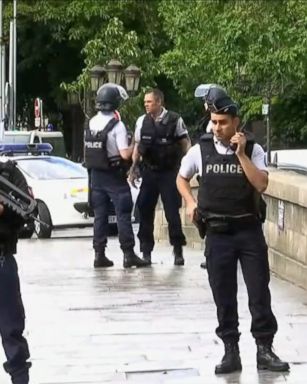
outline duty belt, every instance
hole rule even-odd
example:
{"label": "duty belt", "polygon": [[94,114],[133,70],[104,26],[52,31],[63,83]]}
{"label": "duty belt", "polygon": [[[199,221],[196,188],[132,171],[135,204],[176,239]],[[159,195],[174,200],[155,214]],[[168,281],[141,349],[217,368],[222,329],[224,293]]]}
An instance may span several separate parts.
{"label": "duty belt", "polygon": [[207,227],[208,232],[220,233],[231,233],[242,230],[247,229],[254,226],[260,222],[256,215],[247,215],[245,216],[211,216],[206,219]]}

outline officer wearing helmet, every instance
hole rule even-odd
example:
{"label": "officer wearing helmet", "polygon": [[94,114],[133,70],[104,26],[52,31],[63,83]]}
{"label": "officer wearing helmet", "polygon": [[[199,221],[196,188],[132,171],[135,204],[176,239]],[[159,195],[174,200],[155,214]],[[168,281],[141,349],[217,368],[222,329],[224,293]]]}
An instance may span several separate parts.
{"label": "officer wearing helmet", "polygon": [[126,128],[117,110],[124,101],[129,98],[124,88],[112,83],[106,83],[97,91],[96,106],[97,113],[90,121],[85,131],[85,165],[89,172],[89,182],[90,188],[89,195],[90,205],[94,212],[94,226],[93,247],[95,252],[94,267],[97,268],[113,266],[113,262],[106,257],[105,250],[107,244],[108,224],[108,213],[110,201],[114,204],[117,220],[120,246],[124,254],[123,264],[124,268],[137,267],[144,267],[149,264],[137,256],[134,251],[135,242],[131,220],[131,214],[133,205],[130,188],[127,182],[126,175],[133,148],[128,143],[128,136]]}
{"label": "officer wearing helmet", "polygon": [[[273,337],[277,331],[277,322],[271,308],[271,297],[269,287],[270,275],[267,248],[262,229],[262,217],[259,208],[259,196],[268,186],[268,173],[263,149],[250,138],[239,130],[238,106],[224,91],[216,87],[209,87],[200,95],[210,111],[214,134],[204,134],[199,144],[192,147],[182,161],[177,180],[177,187],[186,202],[187,215],[200,227],[202,236],[206,235],[207,265],[209,281],[217,309],[218,325],[216,333],[224,342],[225,354],[221,362],[214,370],[217,375],[242,370],[238,341],[240,336],[237,306],[237,265],[239,260],[247,288],[251,315],[251,332],[257,344],[257,368],[275,371],[289,371],[289,364],[280,360],[272,350]],[[193,196],[189,182],[195,173],[200,174],[200,184],[197,199]]]}

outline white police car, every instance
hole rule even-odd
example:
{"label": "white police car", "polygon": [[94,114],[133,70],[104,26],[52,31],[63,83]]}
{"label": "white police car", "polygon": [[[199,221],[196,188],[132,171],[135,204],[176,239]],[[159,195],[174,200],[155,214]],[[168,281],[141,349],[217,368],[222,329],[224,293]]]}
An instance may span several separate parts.
{"label": "white police car", "polygon": [[[88,175],[86,170],[78,164],[67,159],[48,155],[43,153],[48,153],[52,147],[48,144],[28,144],[12,145],[6,144],[0,146],[0,154],[5,157],[16,161],[18,167],[24,175],[38,203],[38,208],[37,217],[49,226],[45,226],[38,222],[34,222],[34,228],[28,227],[26,238],[31,236],[34,229],[39,238],[50,238],[53,228],[82,227],[93,225],[93,218],[85,214],[80,214],[73,205],[86,202],[88,198]],[[116,215],[112,211],[109,217],[109,222],[116,227]]]}

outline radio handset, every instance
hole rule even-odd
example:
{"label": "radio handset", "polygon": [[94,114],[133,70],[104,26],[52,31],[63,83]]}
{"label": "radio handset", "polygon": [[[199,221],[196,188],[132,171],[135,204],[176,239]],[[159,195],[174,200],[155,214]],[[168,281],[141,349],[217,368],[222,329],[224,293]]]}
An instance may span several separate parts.
{"label": "radio handset", "polygon": [[[237,149],[237,145],[238,147],[237,143],[231,143],[229,146],[231,150],[235,152]],[[240,128],[238,131],[239,132],[243,132],[244,134],[244,129],[246,124],[245,122]]]}

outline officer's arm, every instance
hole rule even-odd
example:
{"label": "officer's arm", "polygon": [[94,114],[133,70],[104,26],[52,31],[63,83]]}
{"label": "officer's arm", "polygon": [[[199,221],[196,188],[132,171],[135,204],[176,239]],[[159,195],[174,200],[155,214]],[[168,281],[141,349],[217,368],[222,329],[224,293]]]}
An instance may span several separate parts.
{"label": "officer's arm", "polygon": [[126,128],[122,122],[118,122],[120,123],[116,126],[116,132],[115,130],[116,136],[116,140],[119,152],[120,155],[123,160],[130,160],[132,155],[134,144],[134,140],[132,139],[131,143],[129,146],[128,134]]}
{"label": "officer's arm", "polygon": [[[243,132],[237,132],[231,139],[231,143],[237,144],[236,154],[239,160],[245,174],[248,180],[259,193],[263,193],[266,189],[268,185],[268,173],[263,169],[259,169],[254,163],[247,155],[245,151],[247,139]],[[263,150],[257,154],[261,158],[257,160],[263,163],[264,165],[264,154]],[[255,143],[253,151],[254,152],[255,147]],[[252,156],[253,157],[253,152]]]}
{"label": "officer's arm", "polygon": [[180,138],[179,143],[181,147],[182,153],[183,155],[187,153],[188,150],[191,146],[191,141],[189,137],[185,137],[181,139]]}
{"label": "officer's arm", "polygon": [[191,147],[191,143],[186,126],[182,118],[183,117],[179,117],[177,123],[175,135],[181,148],[183,156],[184,155],[185,155],[190,147]]}
{"label": "officer's arm", "polygon": [[129,171],[128,178],[129,181],[133,187],[137,188],[135,181],[140,179],[140,173],[139,164],[140,156],[138,148],[138,144],[139,143],[135,142],[132,156],[132,164]]}
{"label": "officer's arm", "polygon": [[178,173],[176,181],[177,187],[177,188],[180,194],[185,201],[186,203],[186,212],[189,217],[190,217],[191,221],[193,220],[194,212],[197,206],[197,203],[192,193],[192,190],[190,184],[190,180],[183,177],[179,174]]}
{"label": "officer's arm", "polygon": [[239,160],[245,174],[248,180],[259,193],[263,193],[266,189],[268,185],[268,174],[267,172],[263,170],[259,170],[245,153],[238,155]]}
{"label": "officer's arm", "polygon": [[139,143],[137,142],[135,142],[133,151],[132,158],[133,164],[137,164],[139,161],[141,156],[140,155],[138,145],[139,147]]}
{"label": "officer's arm", "polygon": [[133,145],[131,145],[126,149],[119,150],[120,155],[122,158],[122,159],[126,160],[130,160],[133,152]]}

